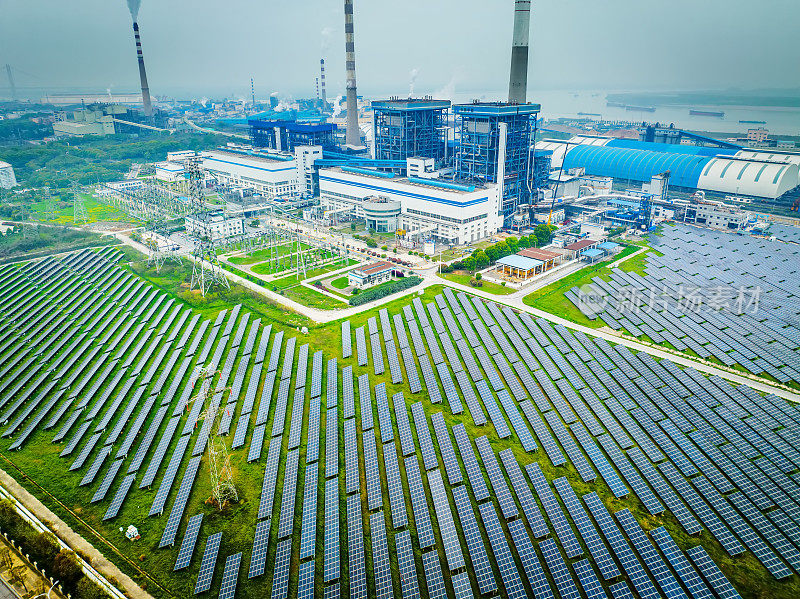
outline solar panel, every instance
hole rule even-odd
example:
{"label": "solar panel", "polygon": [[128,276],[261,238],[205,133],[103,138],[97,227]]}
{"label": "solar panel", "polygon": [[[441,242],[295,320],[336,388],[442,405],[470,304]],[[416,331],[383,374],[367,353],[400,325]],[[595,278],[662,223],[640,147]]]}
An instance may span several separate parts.
{"label": "solar panel", "polygon": [[267,519],[257,523],[254,538],[248,574],[248,578],[254,578],[260,576],[264,573],[269,543],[269,535],[271,527],[271,520]]}
{"label": "solar panel", "polygon": [[318,466],[311,465],[305,469],[305,479],[303,501],[300,543],[300,560],[315,556],[317,518]]}
{"label": "solar panel", "polygon": [[270,443],[264,475],[258,513],[258,519],[272,516],[274,501],[274,497],[277,480],[278,469],[282,443],[280,438],[273,438]]}
{"label": "solar panel", "polygon": [[363,326],[355,329],[356,338],[357,360],[358,365],[362,367],[367,365],[368,361],[368,357],[366,345],[365,331]]}
{"label": "solar panel", "polygon": [[326,481],[325,486],[325,518],[324,555],[324,572],[323,581],[327,583],[338,579],[340,575],[339,516],[339,491],[338,480],[334,478]]}
{"label": "solar panel", "polygon": [[609,587],[609,591],[610,591],[613,599],[635,599],[628,585],[625,581],[621,581],[621,582],[614,584]]}
{"label": "solar panel", "polygon": [[358,449],[356,425],[355,419],[344,420],[344,433],[345,467],[346,494],[354,493],[360,490],[360,479],[358,455]]}
{"label": "solar panel", "polygon": [[478,400],[467,373],[462,370],[455,372],[456,379],[466,404],[474,423],[478,426],[483,426],[487,422],[485,413],[482,406]]}
{"label": "solar panel", "polygon": [[321,395],[322,374],[323,366],[323,353],[321,350],[314,353],[312,359],[312,373],[311,392],[310,394],[312,398],[317,397]]}
{"label": "solar panel", "polygon": [[366,568],[364,550],[364,537],[361,500],[360,495],[349,495],[347,499],[347,520],[348,554],[349,585],[350,597],[356,599],[366,598],[367,594]]}
{"label": "solar panel", "polygon": [[399,434],[401,451],[403,456],[408,456],[416,453],[416,448],[411,430],[408,413],[403,395],[401,392],[393,395],[392,400],[395,412],[395,419]]}
{"label": "solar panel", "polygon": [[519,404],[539,440],[553,465],[558,466],[566,464],[566,458],[554,438],[552,434],[543,421],[530,400],[526,400]]}
{"label": "solar panel", "polygon": [[255,427],[250,443],[247,459],[248,463],[260,459],[265,434],[266,424],[262,424]]}
{"label": "solar panel", "polygon": [[378,413],[378,419],[382,443],[390,442],[394,439],[394,435],[388,403],[388,400],[384,383],[379,383],[375,388],[375,394]]}
{"label": "solar panel", "polygon": [[508,522],[508,527],[511,534],[513,543],[516,549],[526,575],[531,586],[535,597],[554,599],[554,595],[541,565],[538,559],[534,548],[524,524],[520,519]]}
{"label": "solar panel", "polygon": [[446,397],[452,413],[459,414],[463,412],[463,407],[446,363],[442,362],[435,365]]}
{"label": "solar panel", "polygon": [[370,343],[372,354],[374,372],[376,376],[381,375],[385,372],[385,364],[384,362],[382,348],[379,335],[377,333],[370,335]]}
{"label": "solar panel", "polygon": [[97,474],[112,450],[110,445],[102,448],[89,468],[81,481],[80,480],[79,487],[93,482]]}
{"label": "solar panel", "polygon": [[276,549],[271,596],[271,599],[286,599],[288,595],[289,580],[291,572],[290,567],[292,548],[292,539],[290,538],[279,542]]}
{"label": "solar panel", "polygon": [[330,478],[338,475],[339,469],[338,452],[338,408],[332,407],[327,410],[326,421],[326,445],[325,468],[325,477]]}
{"label": "solar panel", "polygon": [[200,456],[196,456],[191,459],[186,469],[174,503],[160,541],[159,547],[163,547],[174,544],[177,529],[186,506],[187,501],[196,477],[200,462]]}
{"label": "solar panel", "polygon": [[596,473],[574,441],[557,414],[553,410],[544,414],[545,418],[558,439],[584,482],[594,481],[596,478]]}
{"label": "solar panel", "polygon": [[202,593],[210,589],[215,568],[222,536],[221,531],[208,537],[201,562],[201,564],[194,590],[194,594]]}
{"label": "solar panel", "polygon": [[534,462],[525,466],[528,475],[551,523],[552,524],[568,558],[572,559],[583,555],[583,551],[575,535],[547,481],[544,476],[538,463]]}
{"label": "solar panel", "polygon": [[419,545],[421,549],[426,549],[435,546],[436,542],[431,524],[430,514],[418,462],[414,456],[405,461],[406,476],[412,507]]}
{"label": "solar panel", "polygon": [[741,599],[740,595],[727,578],[711,558],[702,546],[698,545],[687,550],[686,553],[695,565],[719,599]]}
{"label": "solar panel", "polygon": [[505,596],[513,598],[523,598],[527,595],[512,555],[495,510],[491,502],[484,502],[478,506],[490,545],[494,554],[505,590]]}
{"label": "solar panel", "polygon": [[684,585],[690,592],[694,599],[713,599],[714,596],[706,584],[667,531],[663,526],[650,530],[651,536]]}
{"label": "solar panel", "polygon": [[383,445],[384,471],[386,475],[389,495],[391,520],[394,529],[403,528],[407,523],[407,513],[403,489],[403,485],[395,446],[391,443]]}
{"label": "solar panel", "polygon": [[314,590],[315,562],[313,561],[301,562],[299,566],[299,570],[297,592],[297,599],[313,599],[314,595]]}
{"label": "solar panel", "polygon": [[129,490],[135,479],[135,474],[130,474],[124,478],[103,518],[104,521],[116,517],[123,502],[126,497]]}
{"label": "solar panel", "polygon": [[580,599],[581,595],[556,543],[553,539],[547,539],[539,543],[539,547],[543,555],[551,576],[554,581],[559,596],[563,599]]}
{"label": "solar panel", "polygon": [[511,449],[505,449],[499,453],[515,493],[531,528],[536,538],[543,538],[549,534],[549,530],[534,497],[518,463]]}
{"label": "solar panel", "polygon": [[476,458],[470,441],[463,424],[458,424],[453,427],[453,431],[462,461],[467,472],[471,488],[476,501],[480,502],[490,498],[489,492]]}
{"label": "solar panel", "polygon": [[439,448],[445,468],[449,484],[452,486],[459,483],[463,480],[460,466],[457,460],[448,429],[441,412],[436,412],[431,417]]}
{"label": "solar panel", "polygon": [[647,598],[658,599],[660,595],[638,559],[618,528],[604,505],[595,492],[583,495],[583,499],[618,559],[629,579],[634,586],[639,596],[643,599]]}
{"label": "solar panel", "polygon": [[522,417],[516,404],[504,388],[497,393],[498,398],[504,409],[507,416],[523,447],[526,452],[536,451],[538,447]]}
{"label": "solar panel", "polygon": [[493,490],[495,496],[505,519],[509,520],[517,516],[518,512],[517,508],[490,443],[486,436],[481,436],[474,440],[477,447]]}
{"label": "solar panel", "polygon": [[362,374],[357,379],[358,383],[362,430],[370,430],[373,426],[373,422],[372,403],[369,378],[367,374]]}
{"label": "solar panel", "polygon": [[288,442],[288,449],[294,449],[299,447],[301,439],[303,419],[305,408],[305,388],[299,388],[295,390],[292,410],[292,414],[290,424],[290,432]]}
{"label": "solar panel", "polygon": [[475,576],[481,595],[496,591],[497,585],[488,557],[481,532],[474,513],[468,492],[464,486],[460,485],[451,489],[459,520],[466,543],[472,565],[471,569]]}
{"label": "solar panel", "polygon": [[232,599],[235,597],[239,571],[242,556],[241,552],[229,556],[226,560],[223,572],[223,577],[219,594],[219,599]]}
{"label": "solar panel", "polygon": [[376,442],[374,430],[363,431],[362,439],[364,455],[365,473],[365,478],[367,490],[367,494],[368,510],[371,511],[382,506],[383,502],[381,487],[381,477],[378,463]]}
{"label": "solar panel", "polygon": [[503,439],[511,436],[511,432],[508,427],[502,412],[489,387],[483,379],[476,381],[476,386],[479,395],[483,402],[495,428],[498,436]]}
{"label": "solar panel", "polygon": [[352,344],[351,329],[350,320],[342,321],[341,329],[342,343],[342,358],[346,359],[352,356]]}
{"label": "solar panel", "polygon": [[572,487],[565,476],[552,481],[580,534],[595,562],[604,580],[608,580],[618,577],[620,573],[606,546],[594,525],[586,513]]}
{"label": "solar panel", "polygon": [[[188,435],[180,438],[172,455],[148,515],[153,515],[162,513],[169,492],[171,488],[181,462],[186,452],[187,447],[191,437]],[[112,467],[118,469],[120,460],[117,460]],[[105,477],[108,478],[111,469]],[[155,472],[152,475],[153,479],[156,474]],[[114,474],[117,474],[115,469]]]}
{"label": "solar panel", "polygon": [[579,422],[571,425],[570,429],[573,433],[601,475],[608,485],[615,497],[620,498],[628,495],[629,490],[619,477],[614,469],[600,450],[584,426]]}
{"label": "solar panel", "polygon": [[189,520],[187,526],[175,564],[174,571],[180,570],[188,567],[193,554],[199,532],[203,517],[202,513],[192,516]]}
{"label": "solar panel", "polygon": [[423,406],[421,402],[412,404],[411,409],[418,438],[426,471],[438,467],[438,462],[426,418]]}
{"label": "solar panel", "polygon": [[664,512],[664,505],[655,496],[633,467],[628,459],[621,451],[614,440],[608,435],[604,434],[597,437],[597,439],[616,467],[621,473],[645,507],[653,516]]}
{"label": "solar panel", "polygon": [[393,595],[391,567],[383,512],[377,512],[370,515],[370,536],[372,543],[372,558],[374,574],[375,594],[376,599],[391,599]]}
{"label": "solar panel", "polygon": [[318,396],[311,399],[309,410],[309,418],[307,430],[306,463],[315,463],[319,458],[320,424],[321,397]]}
{"label": "solar panel", "polygon": [[277,539],[279,540],[289,536],[292,532],[296,499],[299,458],[299,449],[293,449],[287,454],[284,472],[283,493],[281,503],[281,508]]}
{"label": "solar panel", "polygon": [[411,393],[418,393],[423,389],[419,377],[419,375],[413,353],[410,348],[406,346],[401,348],[404,366],[408,380]]}
{"label": "solar panel", "polygon": [[[431,551],[422,554],[422,558],[424,573],[424,578],[428,592],[429,599],[448,599],[437,551]],[[467,590],[471,593],[471,589],[467,586]],[[467,574],[467,584],[469,579]],[[459,580],[464,580],[462,576]]]}
{"label": "solar panel", "polygon": [[645,564],[666,597],[689,599],[672,573],[629,510],[626,508],[614,514]]}
{"label": "solar panel", "polygon": [[443,546],[449,569],[452,572],[465,567],[465,563],[460,544],[457,530],[455,526],[446,491],[439,471],[435,470],[428,473],[429,488],[432,498]]}
{"label": "solar panel", "polygon": [[402,594],[404,598],[412,598],[420,596],[417,574],[414,556],[414,551],[412,546],[410,532],[406,530],[399,532],[395,535],[396,555],[398,566],[399,577],[401,582]]}

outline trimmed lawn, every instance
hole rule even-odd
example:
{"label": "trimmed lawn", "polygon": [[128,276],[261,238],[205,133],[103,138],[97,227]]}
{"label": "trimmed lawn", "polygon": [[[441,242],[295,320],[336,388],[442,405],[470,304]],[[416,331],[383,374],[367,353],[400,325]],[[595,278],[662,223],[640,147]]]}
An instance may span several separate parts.
{"label": "trimmed lawn", "polygon": [[[81,193],[89,223],[98,222],[124,222],[139,223],[137,219],[126,213],[121,211],[114,207],[101,202],[90,195]],[[69,205],[59,209],[55,217],[47,220],[44,213],[45,206],[43,202],[38,202],[30,205],[31,213],[31,218],[43,222],[64,225],[70,225],[74,224],[74,204],[70,203]],[[56,197],[56,202],[60,199]]]}
{"label": "trimmed lawn", "polygon": [[[507,295],[515,292],[516,289],[491,282],[485,280],[481,280],[482,285],[476,289],[497,295]],[[460,271],[450,273],[444,273],[438,274],[438,276],[449,281],[467,286],[470,286],[470,281],[473,275]]]}
{"label": "trimmed lawn", "polygon": [[347,276],[343,276],[338,278],[331,281],[330,284],[333,287],[337,289],[346,289],[349,285],[349,280]]}

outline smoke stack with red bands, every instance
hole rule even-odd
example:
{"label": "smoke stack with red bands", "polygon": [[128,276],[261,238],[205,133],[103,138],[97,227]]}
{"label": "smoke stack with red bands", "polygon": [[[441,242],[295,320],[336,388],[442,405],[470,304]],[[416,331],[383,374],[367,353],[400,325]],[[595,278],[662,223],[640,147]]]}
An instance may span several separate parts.
{"label": "smoke stack with red bands", "polygon": [[141,86],[143,109],[145,116],[149,118],[152,117],[152,107],[149,89],[143,55],[138,23],[134,21],[133,24],[133,28],[135,39]]}

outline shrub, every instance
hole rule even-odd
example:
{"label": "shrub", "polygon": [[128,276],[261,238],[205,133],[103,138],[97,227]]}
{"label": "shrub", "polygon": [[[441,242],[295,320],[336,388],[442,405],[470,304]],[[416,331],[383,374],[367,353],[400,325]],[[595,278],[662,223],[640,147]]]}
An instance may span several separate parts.
{"label": "shrub", "polygon": [[388,251],[388,247],[387,245],[383,245],[382,247],[381,245],[381,250],[385,252],[386,251]]}
{"label": "shrub", "polygon": [[482,274],[480,273],[476,273],[475,277],[479,282],[482,278]]}
{"label": "shrub", "polygon": [[365,238],[364,241],[368,248],[374,248],[378,246],[377,241],[371,238]]}
{"label": "shrub", "polygon": [[357,296],[352,297],[349,301],[350,306],[356,306],[364,304],[410,288],[417,285],[422,282],[422,278],[418,276],[411,276],[374,288],[365,290]]}
{"label": "shrub", "polygon": [[42,532],[32,538],[29,549],[32,559],[40,563],[48,563],[52,562],[60,551],[61,547],[53,534],[46,532]]}
{"label": "shrub", "polygon": [[82,570],[74,553],[63,548],[54,558],[52,567],[53,577],[71,587],[75,584],[82,575]]}
{"label": "shrub", "polygon": [[480,287],[482,286],[482,282],[475,277],[472,277],[469,282],[472,287]]}
{"label": "shrub", "polygon": [[397,249],[396,247],[392,249],[393,253],[397,254]]}
{"label": "shrub", "polygon": [[76,586],[76,596],[82,599],[107,599],[108,595],[99,587],[95,583],[84,576],[84,577],[79,580]]}

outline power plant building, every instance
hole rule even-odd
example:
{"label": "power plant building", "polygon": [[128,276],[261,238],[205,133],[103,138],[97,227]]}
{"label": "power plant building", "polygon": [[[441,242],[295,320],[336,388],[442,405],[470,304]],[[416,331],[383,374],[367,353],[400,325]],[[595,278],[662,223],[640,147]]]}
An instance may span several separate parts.
{"label": "power plant building", "polygon": [[214,150],[203,153],[203,169],[220,183],[228,186],[250,188],[263,195],[273,198],[278,196],[298,193],[297,165],[294,157],[287,154],[246,152],[246,151]]}
{"label": "power plant building", "polygon": [[321,168],[319,174],[321,204],[326,210],[348,212],[357,218],[371,221],[377,230],[389,232],[399,229],[410,237],[420,237],[450,244],[466,244],[494,235],[502,227],[503,221],[499,211],[498,186],[486,183],[462,184],[442,180],[400,176],[390,173],[363,168],[347,167]]}
{"label": "power plant building", "polygon": [[374,157],[378,160],[403,160],[416,156],[434,159],[438,163],[445,159],[446,147],[447,115],[451,102],[446,100],[420,99],[392,99],[372,102],[374,141]]}
{"label": "power plant building", "polygon": [[669,172],[669,187],[691,191],[698,190],[780,201],[795,196],[800,182],[800,155],[777,152],[759,152],[731,147],[715,147],[671,144],[588,136],[577,136],[567,141],[547,140],[537,144],[537,149],[552,151],[552,166],[566,170],[581,169],[588,175],[611,177],[618,181],[647,183],[660,174]]}

